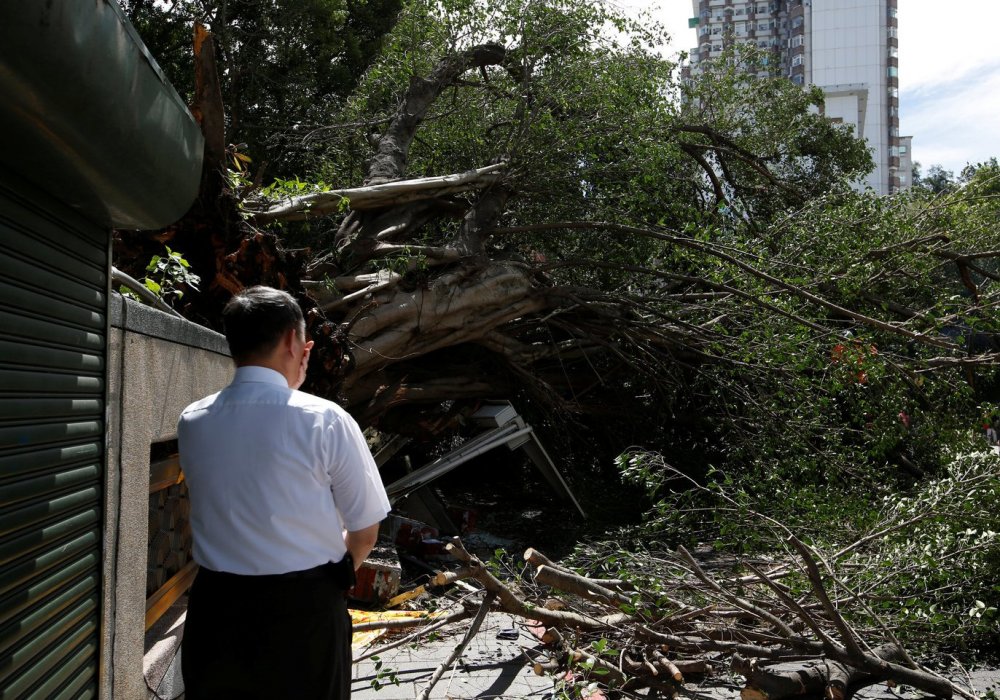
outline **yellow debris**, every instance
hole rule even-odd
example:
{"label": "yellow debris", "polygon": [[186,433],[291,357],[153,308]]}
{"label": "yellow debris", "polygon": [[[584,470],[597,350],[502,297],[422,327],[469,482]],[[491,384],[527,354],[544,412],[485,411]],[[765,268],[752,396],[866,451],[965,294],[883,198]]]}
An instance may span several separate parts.
{"label": "yellow debris", "polygon": [[[353,626],[365,623],[413,619],[425,619],[429,620],[439,616],[441,612],[409,611],[370,611],[349,609]],[[354,632],[352,636],[352,648],[356,649],[368,646],[387,632],[385,628]]]}

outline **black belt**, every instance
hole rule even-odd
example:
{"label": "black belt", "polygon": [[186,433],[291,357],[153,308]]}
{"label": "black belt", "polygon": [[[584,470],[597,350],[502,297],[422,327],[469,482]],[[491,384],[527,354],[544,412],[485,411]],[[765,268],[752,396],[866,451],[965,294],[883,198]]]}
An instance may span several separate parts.
{"label": "black belt", "polygon": [[254,575],[255,576],[234,574],[227,572],[218,572],[203,568],[202,570],[219,577],[238,576],[242,578],[251,578],[259,581],[272,580],[332,580],[340,589],[346,592],[355,585],[355,571],[352,555],[348,552],[340,562],[328,562],[309,569],[278,574]]}
{"label": "black belt", "polygon": [[[353,560],[348,552],[341,561],[336,563],[330,562],[305,570],[288,572],[275,575],[277,579],[286,579],[313,580],[331,578],[338,580],[349,578],[353,579],[354,571]],[[345,589],[354,585],[353,581]]]}

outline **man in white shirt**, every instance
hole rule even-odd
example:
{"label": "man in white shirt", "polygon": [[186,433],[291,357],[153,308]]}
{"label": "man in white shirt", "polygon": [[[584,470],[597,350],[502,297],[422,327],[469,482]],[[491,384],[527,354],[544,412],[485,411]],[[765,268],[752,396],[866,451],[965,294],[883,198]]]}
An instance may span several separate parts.
{"label": "man in white shirt", "polygon": [[182,652],[182,669],[187,700],[238,698],[321,700],[350,697],[351,625],[344,598],[356,570],[374,547],[379,524],[390,507],[376,466],[357,423],[337,404],[296,390],[303,383],[312,341],[306,342],[303,314],[290,294],[267,287],[253,287],[234,297],[223,310],[224,329],[237,370],[232,383],[222,391],[188,406],[179,418],[178,435],[181,465],[189,488],[194,558],[201,567],[190,593]]}

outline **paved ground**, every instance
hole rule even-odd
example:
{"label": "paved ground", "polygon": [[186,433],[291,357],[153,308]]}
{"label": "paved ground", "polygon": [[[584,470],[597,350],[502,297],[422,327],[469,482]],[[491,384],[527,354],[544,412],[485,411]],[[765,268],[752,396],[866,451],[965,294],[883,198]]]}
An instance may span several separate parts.
{"label": "paved ground", "polygon": [[[528,655],[538,642],[534,637],[514,625],[511,617],[503,614],[492,614],[487,616],[479,632],[466,649],[460,661],[447,672],[435,686],[430,697],[459,699],[474,698],[546,698],[551,696],[553,687],[551,678],[535,676]],[[413,700],[423,689],[439,664],[448,658],[463,636],[459,631],[418,647],[400,647],[382,655],[380,670],[370,659],[356,664],[351,697],[370,700]],[[518,637],[512,639],[503,638],[516,632]]]}
{"label": "paved ground", "polygon": [[[490,614],[486,619],[479,633],[470,643],[459,663],[446,673],[432,691],[431,698],[461,700],[486,698],[556,700],[552,678],[534,676],[529,658],[537,645],[535,638],[514,624],[514,619],[505,614]],[[405,646],[383,653],[380,664],[371,659],[355,664],[352,685],[352,697],[359,700],[413,700],[425,686],[439,664],[448,657],[462,636],[463,629],[458,629],[420,646]],[[183,684],[181,679],[178,646],[183,635],[183,623],[187,600],[181,599],[148,633],[144,671],[151,698],[178,700],[183,699]],[[722,676],[708,680],[700,687],[692,682],[686,686],[692,697],[707,700],[738,700],[743,678]],[[864,700],[908,700],[921,694],[877,685],[861,690],[855,697]],[[972,682],[981,695],[991,690],[1000,696],[1000,670],[988,669],[971,672]]]}

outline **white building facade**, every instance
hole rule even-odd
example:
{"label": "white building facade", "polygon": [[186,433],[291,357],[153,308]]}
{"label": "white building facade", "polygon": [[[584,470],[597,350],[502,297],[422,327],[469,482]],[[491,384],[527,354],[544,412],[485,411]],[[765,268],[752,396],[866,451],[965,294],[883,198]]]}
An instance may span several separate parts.
{"label": "white building facade", "polygon": [[866,139],[876,166],[864,183],[880,194],[889,194],[909,187],[909,172],[901,181],[899,124],[897,10],[897,0],[692,0],[693,24],[697,23],[698,46],[690,51],[692,68],[721,54],[722,50],[733,43],[749,43],[769,52],[761,77],[785,77],[800,85],[820,86],[826,96],[824,113],[827,117],[854,126],[856,135]]}

